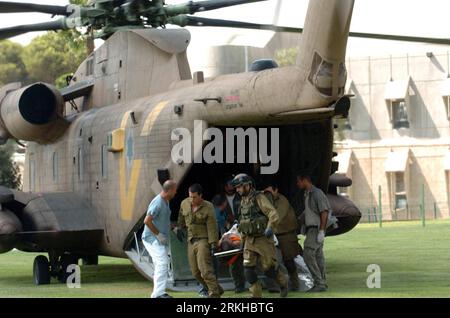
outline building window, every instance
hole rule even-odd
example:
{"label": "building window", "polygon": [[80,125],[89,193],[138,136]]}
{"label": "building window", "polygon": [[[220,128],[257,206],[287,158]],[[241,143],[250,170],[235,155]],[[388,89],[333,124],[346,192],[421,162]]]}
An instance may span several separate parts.
{"label": "building window", "polygon": [[108,150],[107,145],[102,145],[101,154],[101,168],[102,178],[107,179],[108,173]]}
{"label": "building window", "polygon": [[405,128],[409,128],[409,123],[408,118],[406,101],[404,100],[401,100],[397,101],[392,101],[391,104],[392,121],[393,127],[394,129]]}
{"label": "building window", "polygon": [[80,147],[78,150],[77,160],[78,164],[78,180],[81,181],[82,181],[83,177],[83,157],[82,150]]}
{"label": "building window", "polygon": [[405,183],[405,179],[404,172],[397,172],[394,174],[395,182],[395,187],[394,191],[395,199],[395,209],[406,209],[407,207],[407,200]]}
{"label": "building window", "polygon": [[53,172],[53,181],[56,182],[58,181],[58,153],[54,151],[52,160]]}
{"label": "building window", "polygon": [[386,85],[385,94],[385,99],[387,103],[388,110],[393,129],[408,128],[410,127],[408,113],[410,105],[410,85],[411,79],[409,76],[407,80],[393,80],[389,81]]}

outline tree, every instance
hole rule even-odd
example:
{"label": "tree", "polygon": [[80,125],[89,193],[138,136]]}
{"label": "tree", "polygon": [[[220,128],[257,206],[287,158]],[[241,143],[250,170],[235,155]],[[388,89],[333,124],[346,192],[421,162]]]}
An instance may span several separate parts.
{"label": "tree", "polygon": [[21,177],[19,168],[17,164],[12,161],[12,156],[16,151],[16,146],[13,140],[8,142],[8,143],[0,147],[0,185],[11,188],[16,189],[21,189]]}
{"label": "tree", "polygon": [[23,52],[23,48],[20,44],[14,43],[8,40],[0,41],[0,86],[13,82],[27,82],[27,72],[21,56]]}
{"label": "tree", "polygon": [[75,30],[65,30],[67,31],[49,32],[44,35],[37,37],[24,49],[23,58],[27,70],[28,70],[30,82],[41,81],[54,84],[57,79],[63,74],[75,72],[77,68],[86,57],[86,43],[82,36]]}
{"label": "tree", "polygon": [[286,49],[278,50],[275,54],[275,59],[280,67],[288,66],[292,66],[296,64],[296,61],[298,53],[298,48],[288,48],[290,49]]}

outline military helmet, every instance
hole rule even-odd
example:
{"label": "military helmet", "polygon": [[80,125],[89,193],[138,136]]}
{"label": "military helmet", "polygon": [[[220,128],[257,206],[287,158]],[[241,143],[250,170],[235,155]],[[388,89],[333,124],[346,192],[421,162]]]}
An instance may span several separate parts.
{"label": "military helmet", "polygon": [[236,175],[232,181],[232,185],[235,187],[236,187],[247,184],[252,184],[253,182],[252,178],[247,175],[247,174],[242,173],[237,175]]}

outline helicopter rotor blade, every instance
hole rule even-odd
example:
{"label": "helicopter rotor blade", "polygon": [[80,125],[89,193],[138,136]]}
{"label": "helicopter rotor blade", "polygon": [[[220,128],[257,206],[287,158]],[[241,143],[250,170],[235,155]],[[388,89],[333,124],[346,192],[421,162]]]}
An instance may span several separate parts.
{"label": "helicopter rotor blade", "polygon": [[236,21],[216,19],[205,18],[192,16],[178,16],[171,19],[171,23],[181,26],[195,26],[218,27],[224,27],[239,28],[261,30],[267,30],[277,32],[283,32],[302,33],[304,29],[300,28],[278,26],[269,24],[261,24]]}
{"label": "helicopter rotor blade", "polygon": [[354,32],[350,32],[350,37],[365,38],[372,39],[389,40],[398,41],[413,42],[433,44],[450,45],[450,39],[442,38],[421,37],[411,36],[394,35],[382,34],[364,33]]}
{"label": "helicopter rotor blade", "polygon": [[268,0],[206,0],[202,1],[190,2],[186,4],[190,9],[191,10],[190,14],[193,14],[199,12],[214,10],[227,7],[258,2],[266,1]]}
{"label": "helicopter rotor blade", "polygon": [[6,39],[12,37],[23,34],[29,32],[41,31],[62,30],[68,28],[64,18],[57,20],[48,22],[33,24],[25,25],[21,25],[10,27],[0,29],[0,40]]}
{"label": "helicopter rotor blade", "polygon": [[[227,20],[213,19],[190,16],[180,16],[173,19],[176,22],[181,22],[181,27],[182,26],[198,26],[221,27],[226,27],[250,29],[261,30],[267,30],[277,32],[303,33],[303,28],[286,27],[267,24],[261,24]],[[424,43],[446,45],[450,45],[450,39],[442,38],[421,37],[397,35],[379,34],[370,33],[350,32],[349,36],[352,37],[374,39],[399,41]],[[180,25],[180,24],[174,23],[175,24]]]}
{"label": "helicopter rotor blade", "polygon": [[33,12],[46,13],[54,15],[59,15],[68,16],[72,13],[68,11],[68,6],[44,5],[29,3],[4,2],[3,2],[3,0],[0,4],[0,13],[12,13]]}

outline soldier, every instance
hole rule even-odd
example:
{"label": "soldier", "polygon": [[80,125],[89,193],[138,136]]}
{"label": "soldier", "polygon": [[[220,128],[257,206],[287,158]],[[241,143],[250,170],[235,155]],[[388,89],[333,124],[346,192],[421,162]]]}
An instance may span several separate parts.
{"label": "soldier", "polygon": [[223,290],[219,284],[214,273],[213,262],[211,252],[217,248],[218,244],[218,237],[217,226],[214,209],[212,204],[202,198],[203,192],[201,185],[197,184],[193,184],[189,189],[189,197],[182,201],[179,214],[178,226],[187,228],[188,236],[188,259],[192,274],[200,284],[207,287],[210,298],[218,298],[223,294]]}
{"label": "soldier", "polygon": [[272,181],[264,191],[266,193],[270,193],[272,197],[274,207],[275,207],[279,215],[279,224],[274,232],[278,240],[278,245],[281,251],[283,262],[289,274],[290,289],[294,291],[298,291],[300,287],[300,283],[295,262],[294,261],[295,257],[300,254],[301,251],[296,231],[297,229],[297,222],[295,212],[286,197],[280,193],[277,184]]}
{"label": "soldier", "polygon": [[314,287],[307,292],[322,292],[327,290],[325,270],[325,261],[323,253],[323,245],[325,236],[325,232],[328,221],[328,214],[330,211],[330,204],[325,194],[313,185],[309,174],[304,173],[297,176],[297,185],[301,190],[305,190],[305,214],[306,238],[304,244],[304,259],[314,279]]}
{"label": "soldier", "polygon": [[287,281],[283,273],[279,270],[279,266],[276,260],[276,254],[273,236],[273,230],[277,225],[279,218],[276,210],[263,193],[259,193],[254,189],[252,180],[247,174],[239,174],[233,180],[233,184],[242,198],[239,213],[239,223],[238,228],[243,237],[244,243],[244,261],[245,275],[250,285],[250,290],[254,298],[258,298],[262,297],[262,287],[257,275],[256,267],[259,263],[266,276],[275,280],[280,287],[280,297],[286,297],[288,293]]}

